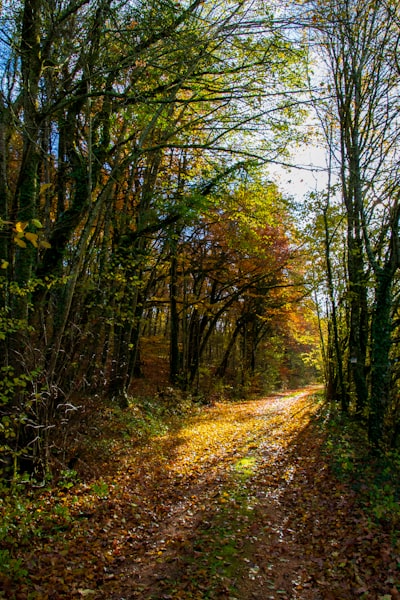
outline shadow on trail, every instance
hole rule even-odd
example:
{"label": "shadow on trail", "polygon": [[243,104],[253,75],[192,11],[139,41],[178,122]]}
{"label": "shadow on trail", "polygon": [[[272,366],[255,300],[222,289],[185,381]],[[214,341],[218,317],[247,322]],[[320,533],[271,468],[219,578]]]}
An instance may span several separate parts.
{"label": "shadow on trail", "polygon": [[275,466],[278,472],[272,478],[268,466],[268,448],[265,465],[255,475],[251,483],[251,488],[258,498],[255,520],[262,532],[253,548],[253,561],[259,565],[257,575],[250,583],[243,577],[238,589],[237,598],[259,600],[283,598],[305,600],[348,600],[352,599],[377,600],[397,600],[396,584],[400,583],[398,572],[398,559],[391,554],[391,543],[389,535],[372,524],[358,502],[357,494],[347,485],[336,478],[329,468],[329,460],[323,449],[323,433],[314,418],[300,428]]}
{"label": "shadow on trail", "polygon": [[[154,497],[153,491],[157,489],[157,503],[155,510],[159,517],[152,527],[145,529],[140,539],[126,554],[130,556],[117,570],[116,575],[122,584],[124,598],[158,599],[165,598],[222,598],[252,598],[243,587],[241,580],[252,582],[265,593],[264,581],[270,594],[259,598],[273,598],[271,589],[279,590],[278,598],[293,598],[293,584],[288,592],[278,587],[270,573],[264,578],[263,571],[271,569],[271,562],[256,563],[255,549],[266,528],[281,538],[283,522],[276,520],[276,502],[287,484],[288,465],[292,466],[293,457],[291,447],[285,449],[280,431],[289,418],[282,396],[260,401],[251,401],[232,406],[231,416],[217,409],[204,414],[192,424],[191,431],[195,436],[196,424],[207,424],[210,431],[215,427],[217,433],[223,429],[221,420],[224,415],[225,437],[228,429],[234,443],[221,452],[222,438],[216,452],[212,452],[214,443],[206,443],[197,470],[192,466],[187,474],[176,469],[176,463],[181,461],[180,448],[186,446],[184,436],[172,449],[166,438],[162,454],[168,451],[172,470],[158,470],[156,478],[152,476],[150,497]],[[238,425],[251,424],[255,418],[263,419],[267,425],[262,435],[246,427],[238,432]],[[114,599],[121,598],[121,588],[116,592],[111,581],[102,588],[103,597]],[[260,521],[259,508],[266,500],[272,513],[272,520],[264,514]],[[306,404],[291,416],[295,419],[309,410]],[[301,430],[292,442],[294,448],[301,435]],[[276,550],[279,562],[282,548],[280,544]],[[304,434],[306,438],[310,435],[305,425]],[[144,478],[149,476],[144,463]],[[287,570],[282,560],[279,568]],[[291,403],[299,402],[297,396]]]}
{"label": "shadow on trail", "polygon": [[385,593],[384,560],[370,564],[367,545],[375,544],[361,514],[356,509],[354,494],[333,477],[321,452],[322,434],[314,420],[316,405],[306,393],[294,394],[209,408],[184,427],[154,439],[145,447],[137,447],[125,455],[121,451],[111,468],[103,473],[109,492],[82,520],[78,514],[59,547],[44,547],[42,556],[33,558],[31,572],[38,568],[41,576],[47,560],[50,566],[44,582],[37,582],[38,598],[59,599],[88,597],[97,600],[254,600],[305,600],[362,598],[377,599]]}

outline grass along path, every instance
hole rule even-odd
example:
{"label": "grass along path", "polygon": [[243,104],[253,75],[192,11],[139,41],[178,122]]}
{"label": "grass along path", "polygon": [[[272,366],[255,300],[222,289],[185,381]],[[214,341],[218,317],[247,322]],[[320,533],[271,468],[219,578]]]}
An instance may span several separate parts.
{"label": "grass along path", "polygon": [[[53,520],[43,520],[41,533],[28,541],[22,539],[18,558],[27,576],[3,578],[3,598],[42,600],[81,598],[116,600],[197,600],[340,599],[396,600],[400,598],[396,589],[399,557],[395,556],[389,533],[373,527],[358,505],[355,493],[333,476],[321,451],[324,435],[315,418],[320,407],[313,389],[233,404],[221,403],[188,420],[184,427],[152,438],[146,445],[131,445],[126,438],[115,441],[112,458],[98,465],[99,475],[94,483],[70,486],[57,496],[43,494],[43,513],[52,508]],[[60,516],[54,518],[55,506]]]}

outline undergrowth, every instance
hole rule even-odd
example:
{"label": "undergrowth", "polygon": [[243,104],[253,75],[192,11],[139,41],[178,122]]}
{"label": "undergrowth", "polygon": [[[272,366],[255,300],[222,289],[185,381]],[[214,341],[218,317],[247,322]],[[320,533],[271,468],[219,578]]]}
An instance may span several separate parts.
{"label": "undergrowth", "polygon": [[[394,590],[400,556],[392,552],[390,537],[395,538],[398,526],[397,483],[394,477],[400,463],[396,455],[373,459],[356,423],[344,419],[310,390],[307,394],[279,395],[264,400],[238,403],[220,403],[206,411],[168,395],[133,401],[125,411],[110,404],[99,404],[80,429],[79,458],[73,466],[60,468],[58,477],[37,490],[26,481],[14,481],[0,496],[0,591],[0,597],[8,600],[82,597],[107,598],[128,597],[133,588],[141,599],[180,598],[199,600],[250,598],[264,586],[262,597],[302,597],[302,585],[320,586],[343,583],[359,597],[389,597],[388,591]],[[370,518],[371,526],[354,504],[356,494]],[[330,470],[320,452],[323,438]],[[306,560],[310,556],[321,557],[316,566]],[[297,556],[300,543],[306,559]],[[280,561],[283,553],[293,564]],[[98,470],[85,472],[84,465]],[[293,580],[293,565],[299,573]]]}
{"label": "undergrowth", "polygon": [[131,399],[129,407],[124,410],[110,403],[101,405],[90,416],[90,427],[74,434],[78,442],[70,446],[66,461],[54,461],[52,475],[44,482],[37,482],[25,474],[14,477],[12,481],[0,481],[0,590],[4,582],[28,581],[27,573],[18,557],[19,551],[40,539],[52,540],[58,537],[75,521],[90,513],[94,505],[108,497],[110,487],[96,467],[114,456],[117,463],[119,454],[140,445],[144,445],[153,438],[163,435],[170,429],[178,428],[188,416],[199,409],[188,399],[182,397],[174,398],[172,396],[162,402],[156,398]]}
{"label": "undergrowth", "polygon": [[365,431],[356,420],[341,413],[337,407],[331,404],[325,406],[320,416],[321,422],[326,433],[325,449],[332,471],[338,479],[350,485],[354,490],[361,505],[366,512],[372,524],[379,525],[392,534],[393,541],[397,542],[400,537],[400,452],[393,450],[382,451],[377,457],[372,451],[367,439]]}

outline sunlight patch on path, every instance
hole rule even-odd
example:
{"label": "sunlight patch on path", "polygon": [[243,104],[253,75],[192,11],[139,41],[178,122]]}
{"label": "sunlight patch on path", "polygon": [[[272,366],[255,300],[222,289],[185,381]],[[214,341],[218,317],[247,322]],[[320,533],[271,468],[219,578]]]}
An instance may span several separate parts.
{"label": "sunlight patch on path", "polygon": [[[192,545],[197,536],[199,545],[209,534],[214,540],[213,544],[220,544],[217,533],[212,533],[215,527],[226,527],[230,532],[225,543],[213,559],[210,545],[205,555],[200,545],[197,551],[199,565],[204,563],[204,567],[194,568],[194,578],[202,578],[215,560],[221,571],[209,576],[216,591],[232,584],[230,576],[223,577],[221,573],[230,573],[233,568],[247,572],[256,583],[264,576],[253,561],[247,562],[247,539],[259,540],[255,534],[248,537],[246,532],[260,502],[268,502],[273,506],[279,506],[279,497],[294,476],[297,465],[286,465],[286,451],[296,434],[302,416],[307,421],[308,406],[300,401],[311,392],[307,391],[242,402],[235,404],[221,403],[204,412],[179,433],[170,457],[165,456],[162,463],[165,480],[158,488],[158,501],[163,510],[154,512],[153,526],[142,530],[142,544],[146,549],[146,562],[140,552],[124,569],[124,577],[143,586],[143,592],[134,597],[147,599],[144,589],[153,589],[156,581],[163,581],[164,571],[168,571],[167,580],[177,564],[177,552],[192,552]],[[223,559],[231,546],[235,549],[235,558]],[[214,598],[230,598],[229,594],[215,591]],[[284,544],[285,525],[279,533],[280,543]],[[167,435],[159,438],[159,443],[169,440]],[[255,480],[261,481],[261,485],[253,486]],[[130,533],[136,538],[135,528]],[[161,588],[169,585],[158,583]]]}

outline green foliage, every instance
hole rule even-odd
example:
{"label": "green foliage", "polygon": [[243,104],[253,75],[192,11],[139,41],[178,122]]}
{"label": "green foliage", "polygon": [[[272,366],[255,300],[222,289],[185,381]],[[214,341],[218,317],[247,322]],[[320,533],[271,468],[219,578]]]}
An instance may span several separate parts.
{"label": "green foliage", "polygon": [[117,408],[113,409],[114,414],[113,416],[117,423],[126,430],[126,436],[142,439],[153,437],[151,436],[161,435],[167,431],[167,426],[163,418],[164,414],[161,406],[155,399],[151,398],[138,399],[131,399],[130,404],[128,409],[124,410]]}
{"label": "green foliage", "polygon": [[0,370],[0,479],[10,480],[16,478],[17,474],[18,457],[21,455],[22,449],[18,447],[18,438],[21,427],[25,424],[28,418],[28,412],[20,406],[12,411],[9,407],[19,393],[24,392],[30,379],[27,375],[23,374],[16,376],[12,367],[2,367]]}
{"label": "green foliage", "polygon": [[28,575],[28,571],[22,567],[22,559],[13,558],[8,550],[0,550],[0,574],[5,575],[15,581],[23,579]]}
{"label": "green foliage", "polygon": [[400,466],[400,451],[383,452],[377,457],[372,451],[368,443],[366,434],[361,424],[338,412],[338,408],[331,406],[329,410],[325,409],[325,424],[327,435],[325,450],[328,456],[332,470],[340,480],[349,484],[356,490],[361,504],[372,521],[383,525],[394,534],[400,528],[400,482],[399,478]]}
{"label": "green foliage", "polygon": [[20,442],[21,433],[23,429],[35,413],[36,405],[37,401],[34,395],[30,393],[26,393],[28,387],[39,374],[39,371],[34,371],[29,374],[24,374],[16,375],[14,369],[10,366],[0,368],[0,478],[7,480],[16,480],[18,475],[18,464],[20,457],[24,455],[26,449]]}
{"label": "green foliage", "polygon": [[[281,223],[272,207],[280,197],[276,186],[253,174],[253,184],[246,185],[237,155],[251,156],[254,165],[264,154],[264,146],[285,148],[303,113],[290,94],[303,87],[305,56],[274,22],[271,12],[241,1],[220,7],[211,2],[180,3],[170,0],[124,3],[117,10],[109,3],[74,3],[54,20],[46,3],[32,6],[32,27],[22,26],[23,20],[10,15],[10,54],[4,65],[23,65],[3,80],[12,85],[3,98],[13,99],[13,89],[19,89],[21,102],[4,106],[6,135],[11,145],[3,170],[8,178],[3,187],[13,191],[17,221],[0,222],[5,238],[2,273],[9,281],[3,297],[8,310],[0,318],[0,341],[14,340],[16,369],[4,372],[0,392],[0,403],[7,407],[2,425],[5,440],[16,439],[32,414],[40,454],[42,444],[55,395],[42,396],[35,361],[44,366],[40,376],[66,394],[96,386],[114,388],[115,397],[122,397],[138,370],[140,346],[149,310],[156,307],[162,315],[165,335],[172,310],[168,303],[171,275],[168,270],[171,250],[183,238],[197,256],[197,246],[215,249],[216,261],[208,250],[201,265],[194,265],[189,251],[179,266],[181,291],[187,305],[179,308],[183,325],[197,305],[210,325],[198,347],[221,322],[236,321],[239,302],[232,303],[242,279],[251,272],[247,254],[272,263],[268,231],[259,236],[258,228]],[[162,432],[161,415],[176,416],[191,410],[193,398],[172,392],[121,417],[127,439],[142,439]],[[212,197],[223,180],[231,233],[230,240],[207,238],[202,219],[223,220],[221,198]],[[203,380],[211,379],[213,357],[200,375]],[[242,264],[225,277],[224,270],[237,260],[239,252]],[[230,252],[224,264],[219,265],[221,242]],[[219,290],[211,303],[209,289],[220,280]],[[191,376],[206,351],[198,350]],[[66,473],[62,477],[64,488],[74,484]],[[54,145],[50,136],[57,130],[60,144]],[[257,299],[264,296],[264,289],[252,289]],[[46,121],[37,120],[37,111],[50,116]],[[198,266],[204,270],[204,279],[198,280]],[[195,347],[189,339],[177,343]],[[5,452],[17,451],[8,443]],[[32,42],[35,28],[41,34]],[[206,216],[210,205],[217,211]],[[259,126],[263,135],[253,135]],[[42,237],[48,234],[53,246]],[[109,442],[99,438],[99,446]],[[16,318],[27,315],[26,322]]]}
{"label": "green foliage", "polygon": [[91,491],[100,499],[104,499],[108,497],[109,493],[109,487],[107,483],[103,480],[101,479],[97,481],[91,486]]}
{"label": "green foliage", "polygon": [[135,398],[130,399],[130,405],[128,409],[128,414],[124,413],[121,417],[135,435],[141,438],[151,437],[165,434],[176,417],[178,419],[196,410],[196,406],[194,400],[190,394],[186,394],[175,388],[168,387],[164,390],[159,392],[158,396],[153,397]]}
{"label": "green foliage", "polygon": [[255,472],[256,464],[256,456],[246,456],[239,460],[238,460],[234,466],[235,471],[245,480],[249,478]]}
{"label": "green foliage", "polygon": [[[14,398],[17,392],[25,389],[31,380],[30,376],[24,374],[16,375],[13,366],[6,366],[1,368],[0,369],[1,376],[0,383],[0,404],[6,405],[12,398]],[[8,416],[6,417],[9,421],[12,418]]]}
{"label": "green foliage", "polygon": [[56,529],[62,530],[65,528],[66,524],[70,522],[71,519],[69,507],[61,503],[56,503],[53,508],[53,512],[56,521],[60,521],[62,524],[55,528]]}
{"label": "green foliage", "polygon": [[58,482],[58,486],[63,489],[67,490],[71,488],[77,483],[78,479],[78,474],[76,470],[72,469],[65,469],[60,472],[60,478]]}
{"label": "green foliage", "polygon": [[32,536],[40,536],[42,528],[39,523],[42,511],[42,503],[34,503],[31,495],[22,487],[22,478],[18,481],[14,481],[11,487],[7,486],[1,485],[0,489],[1,493],[0,506],[0,538],[3,544],[11,550],[19,545],[23,545],[28,543]]}

